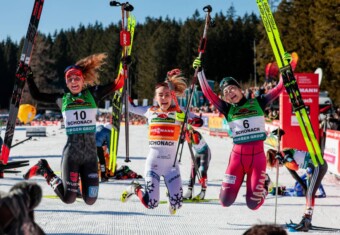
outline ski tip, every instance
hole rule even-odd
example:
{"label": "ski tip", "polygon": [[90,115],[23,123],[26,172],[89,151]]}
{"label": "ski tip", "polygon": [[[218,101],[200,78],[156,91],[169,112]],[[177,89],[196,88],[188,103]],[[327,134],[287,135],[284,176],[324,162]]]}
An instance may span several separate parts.
{"label": "ski tip", "polygon": [[6,165],[8,161],[9,153],[9,148],[5,145],[2,146],[0,161],[2,164]]}

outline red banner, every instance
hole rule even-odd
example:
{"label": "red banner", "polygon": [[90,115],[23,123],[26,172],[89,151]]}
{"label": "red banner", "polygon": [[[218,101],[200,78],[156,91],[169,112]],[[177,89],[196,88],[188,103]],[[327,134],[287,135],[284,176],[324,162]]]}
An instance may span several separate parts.
{"label": "red banner", "polygon": [[[289,98],[288,94],[285,90],[280,96],[280,120],[281,128],[287,133],[282,137],[281,148],[295,148],[301,150],[307,151],[307,147],[306,145],[300,128],[295,114],[292,109],[292,105]],[[318,75],[313,73],[299,73],[295,75],[300,91],[302,97],[306,107],[310,118],[311,124],[314,130],[315,135],[319,140],[319,122],[318,118],[319,114],[319,94]]]}

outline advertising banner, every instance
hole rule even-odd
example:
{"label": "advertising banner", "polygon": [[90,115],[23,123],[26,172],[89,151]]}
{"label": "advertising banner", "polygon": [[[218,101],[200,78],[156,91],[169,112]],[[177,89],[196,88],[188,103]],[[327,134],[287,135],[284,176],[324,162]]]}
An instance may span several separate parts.
{"label": "advertising banner", "polygon": [[327,130],[326,135],[326,141],[324,153],[324,159],[327,161],[328,165],[328,171],[339,176],[340,176],[340,163],[339,159],[340,153],[340,132],[338,131],[331,130]]}
{"label": "advertising banner", "polygon": [[[288,94],[285,89],[284,91],[280,96],[280,120],[281,128],[287,133],[282,137],[281,148],[295,148],[299,150],[307,151],[307,147],[304,140],[302,133],[295,114],[292,109],[292,105],[289,98]],[[295,75],[300,91],[302,97],[306,107],[309,115],[312,127],[313,127],[316,138],[319,139],[319,122],[318,118],[319,114],[319,94],[318,75],[313,73],[297,73]]]}

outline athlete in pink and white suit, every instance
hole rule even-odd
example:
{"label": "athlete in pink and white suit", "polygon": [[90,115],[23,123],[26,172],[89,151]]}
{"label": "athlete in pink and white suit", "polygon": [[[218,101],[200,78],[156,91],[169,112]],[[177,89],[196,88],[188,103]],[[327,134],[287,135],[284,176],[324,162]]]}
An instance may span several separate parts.
{"label": "athlete in pink and white suit", "polygon": [[[253,99],[247,99],[243,94],[240,85],[234,78],[228,77],[224,78],[219,85],[223,95],[224,100],[220,99],[211,89],[207,81],[203,69],[198,74],[199,83],[205,96],[226,118],[232,132],[234,145],[230,156],[229,163],[224,175],[220,194],[220,201],[223,206],[227,207],[233,204],[243,181],[245,175],[247,175],[246,188],[247,188],[246,197],[247,207],[255,211],[263,204],[267,191],[264,186],[266,178],[266,160],[263,143],[266,137],[265,129],[264,110],[266,105],[278,97],[284,88],[283,83],[281,78],[277,86],[271,90],[266,94],[257,97]],[[200,66],[200,62],[195,59],[194,66]]]}

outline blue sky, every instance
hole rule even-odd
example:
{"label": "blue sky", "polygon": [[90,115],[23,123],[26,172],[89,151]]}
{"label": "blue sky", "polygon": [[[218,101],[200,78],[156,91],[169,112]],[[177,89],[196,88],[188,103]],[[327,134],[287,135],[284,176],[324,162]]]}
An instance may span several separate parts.
{"label": "blue sky", "polygon": [[[117,23],[121,17],[120,7],[109,7],[109,0],[45,0],[44,6],[39,27],[39,31],[46,34],[52,33],[56,30],[64,29],[68,29],[72,27],[76,28],[81,24],[85,25],[92,24],[97,21],[102,23],[104,27],[112,23]],[[221,11],[225,13],[232,4],[236,10],[236,15],[243,16],[244,14],[253,12],[258,14],[258,10],[256,4],[256,0],[162,0],[131,0],[129,1],[135,8],[133,12],[138,22],[143,23],[146,16],[155,17],[159,16],[185,20],[193,15],[194,11],[197,9],[204,15],[202,8],[210,3],[213,9],[213,14]],[[29,20],[33,5],[34,0],[8,0],[1,2],[0,15],[0,42],[9,36],[14,41],[19,41],[22,37],[26,35]]]}

